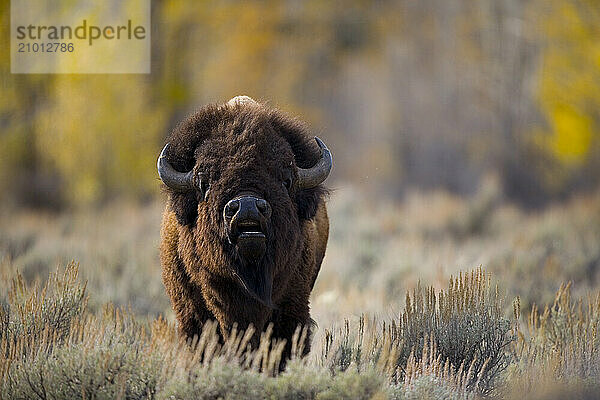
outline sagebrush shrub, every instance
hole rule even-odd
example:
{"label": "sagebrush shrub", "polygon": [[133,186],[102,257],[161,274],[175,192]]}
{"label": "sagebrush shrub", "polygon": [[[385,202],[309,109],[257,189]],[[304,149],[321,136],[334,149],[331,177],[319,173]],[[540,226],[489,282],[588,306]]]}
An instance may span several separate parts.
{"label": "sagebrush shrub", "polygon": [[44,332],[48,335],[56,335],[63,339],[69,331],[70,324],[82,316],[87,304],[86,286],[77,283],[78,267],[75,263],[70,263],[62,274],[58,270],[50,276],[47,282],[40,290],[38,284],[31,288],[27,287],[22,276],[19,274],[12,280],[11,289],[8,296],[9,304],[3,308],[2,314],[5,322],[1,337],[5,340],[17,340],[21,338],[36,339]]}
{"label": "sagebrush shrub", "polygon": [[483,270],[480,268],[470,274],[460,275],[458,279],[451,279],[448,288],[437,293],[433,288],[424,288],[419,284],[412,294],[407,293],[405,309],[398,318],[378,329],[376,322],[361,318],[356,334],[352,333],[348,323],[336,334],[329,332],[325,338],[323,360],[332,370],[345,370],[351,365],[376,364],[387,373],[392,382],[397,384],[405,378],[410,357],[420,359],[429,340],[435,349],[435,357],[454,371],[472,371],[464,387],[469,390],[476,390],[482,394],[488,394],[493,388],[495,380],[509,363],[509,346],[514,340],[510,322],[504,315],[504,308],[497,287],[492,287]]}
{"label": "sagebrush shrub", "polygon": [[545,307],[543,312],[539,312],[537,306],[533,306],[527,322],[527,328],[519,334],[519,339],[515,348],[515,362],[510,368],[507,379],[511,382],[506,389],[507,397],[518,398],[526,392],[529,397],[539,399],[569,398],[594,399],[600,391],[600,292],[589,296],[585,299],[576,299],[572,296],[570,283],[561,285],[552,304]]}

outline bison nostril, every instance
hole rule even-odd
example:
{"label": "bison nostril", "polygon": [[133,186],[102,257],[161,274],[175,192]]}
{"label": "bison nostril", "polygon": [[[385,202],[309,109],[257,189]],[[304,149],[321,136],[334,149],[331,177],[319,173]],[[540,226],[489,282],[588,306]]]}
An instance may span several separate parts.
{"label": "bison nostril", "polygon": [[239,208],[239,200],[233,200],[229,202],[228,202],[225,207],[225,215],[228,217],[232,217],[235,215]]}
{"label": "bison nostril", "polygon": [[266,200],[262,199],[259,199],[256,201],[256,205],[259,211],[264,214],[267,210],[267,204]]}

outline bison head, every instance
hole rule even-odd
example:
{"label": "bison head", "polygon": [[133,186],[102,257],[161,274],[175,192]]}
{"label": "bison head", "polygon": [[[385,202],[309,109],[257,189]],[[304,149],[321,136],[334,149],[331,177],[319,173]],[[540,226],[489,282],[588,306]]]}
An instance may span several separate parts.
{"label": "bison head", "polygon": [[301,224],[314,216],[319,201],[326,191],[319,185],[327,178],[332,166],[332,155],[320,138],[310,136],[303,125],[276,110],[268,109],[246,96],[237,96],[224,105],[205,107],[182,123],[174,130],[159,157],[157,165],[160,178],[168,188],[171,206],[182,228],[189,230],[194,254],[199,260],[197,268],[205,268],[215,276],[231,276],[255,299],[267,305],[272,305],[273,283],[286,281],[286,266],[299,261],[302,243]]}

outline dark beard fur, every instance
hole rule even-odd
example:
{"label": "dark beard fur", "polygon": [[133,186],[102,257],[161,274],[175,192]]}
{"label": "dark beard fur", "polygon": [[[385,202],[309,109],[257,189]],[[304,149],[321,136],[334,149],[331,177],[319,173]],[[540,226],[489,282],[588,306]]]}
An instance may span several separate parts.
{"label": "dark beard fur", "polygon": [[239,284],[247,293],[251,297],[263,305],[271,309],[275,308],[272,302],[272,280],[274,263],[269,250],[263,258],[256,262],[248,262],[236,255],[234,266],[234,275]]}

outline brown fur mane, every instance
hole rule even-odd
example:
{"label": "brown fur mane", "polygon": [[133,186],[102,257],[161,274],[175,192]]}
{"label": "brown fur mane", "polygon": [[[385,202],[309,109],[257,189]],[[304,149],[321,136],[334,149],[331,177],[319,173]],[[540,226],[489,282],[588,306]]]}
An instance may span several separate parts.
{"label": "brown fur mane", "polygon": [[[191,115],[179,124],[166,139],[169,146],[167,158],[177,171],[188,171],[194,167],[198,154],[198,150],[206,140],[215,138],[239,135],[246,128],[251,127],[262,126],[264,130],[272,130],[287,142],[294,156],[295,165],[301,168],[308,168],[316,162],[320,155],[313,137],[304,123],[276,109],[271,109],[259,104],[239,104],[234,105],[226,104],[222,105],[207,105]],[[194,224],[197,217],[198,200],[194,193],[182,194],[172,192],[171,197],[171,205],[177,216],[179,222],[184,225]],[[298,215],[301,220],[311,219],[314,215],[318,204],[329,192],[321,185],[315,188],[301,191],[295,195],[298,206]]]}
{"label": "brown fur mane", "polygon": [[[310,168],[317,162],[321,155],[313,136],[303,123],[281,112],[253,102],[205,106],[178,125],[168,137],[167,160],[179,172],[194,170],[195,176],[200,176],[208,191],[197,188],[183,194],[165,187],[169,198],[163,218],[161,236],[161,259],[163,279],[177,317],[181,332],[189,337],[198,334],[205,320],[215,319],[219,322],[220,332],[226,338],[234,323],[244,330],[252,323],[260,333],[270,322],[274,324],[273,336],[290,340],[299,325],[311,328],[309,297],[325,254],[329,226],[325,202],[327,191],[323,185],[302,190],[297,183],[297,168]],[[271,209],[266,230],[266,250],[261,259],[247,263],[238,253],[239,249],[227,236],[223,214],[225,204],[238,195],[250,193],[267,201]],[[292,175],[292,187],[283,184]]]}

